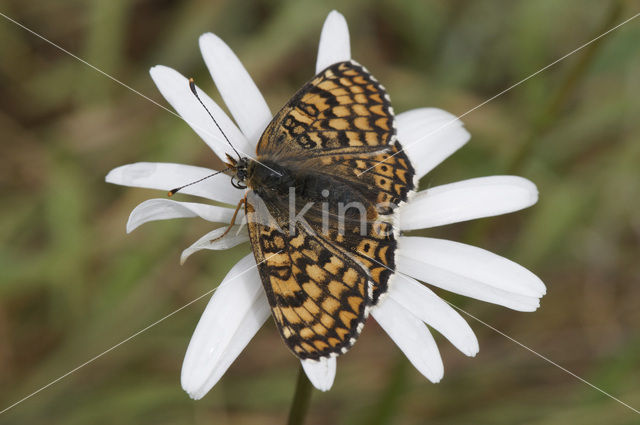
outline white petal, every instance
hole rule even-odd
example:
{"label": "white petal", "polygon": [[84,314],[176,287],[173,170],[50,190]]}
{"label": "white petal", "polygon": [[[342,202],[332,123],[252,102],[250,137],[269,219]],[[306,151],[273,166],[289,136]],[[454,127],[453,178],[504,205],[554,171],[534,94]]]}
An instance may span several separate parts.
{"label": "white petal", "polygon": [[[212,149],[220,159],[226,160],[226,153],[232,153],[232,150],[215,123],[191,91],[187,79],[178,72],[166,66],[158,65],[150,69],[151,76],[162,94],[178,113]],[[206,93],[197,88],[198,95],[231,142],[239,151],[254,152],[244,136],[227,115]]]}
{"label": "white petal", "polygon": [[455,116],[442,110],[434,108],[421,108],[404,112],[397,115],[396,120],[398,138],[407,155],[415,168],[417,179],[425,175],[461,147],[470,139],[470,134],[465,130],[461,121]]}
{"label": "white petal", "polygon": [[259,138],[266,127],[271,120],[272,116],[268,106],[256,85],[240,61],[230,48],[218,37],[212,33],[202,34],[199,40],[201,53],[219,91],[236,122],[252,146],[256,145]]}
{"label": "white petal", "polygon": [[479,350],[478,341],[472,330],[460,314],[428,288],[410,277],[397,273],[389,290],[389,296],[415,316],[438,331],[467,356],[475,356]]}
{"label": "white petal", "polygon": [[503,214],[526,208],[536,203],[538,198],[538,192],[536,186],[528,180],[518,176],[492,176],[472,179],[435,187],[420,192],[407,204],[403,205],[400,211],[400,226],[402,230],[411,230],[432,227]]}
{"label": "white petal", "polygon": [[180,263],[183,264],[189,256],[198,251],[203,249],[214,250],[226,250],[249,240],[248,232],[241,229],[240,225],[234,225],[231,229],[225,236],[218,239],[227,229],[227,226],[216,229],[206,234],[193,244],[182,252],[180,259]]}
{"label": "white petal", "polygon": [[[106,182],[120,185],[163,190],[168,191],[185,184],[196,181],[215,172],[216,171],[207,168],[171,163],[160,163],[140,162],[138,163],[124,165],[111,170],[105,178]],[[183,189],[179,193],[190,194],[225,203],[236,205],[244,195],[244,191],[233,187],[231,183],[231,177],[224,174],[219,174]]]}
{"label": "white petal", "polygon": [[199,217],[212,222],[225,223],[230,223],[234,212],[231,208],[188,202],[180,202],[162,198],[157,198],[144,201],[134,208],[129,217],[127,224],[127,233],[129,233],[144,223],[152,221],[178,218]]}
{"label": "white petal", "polygon": [[301,363],[306,374],[312,384],[318,389],[322,391],[327,391],[332,387],[336,372],[336,366],[337,362],[335,357],[331,357],[329,358],[322,358],[318,360],[302,360]]}
{"label": "white petal", "polygon": [[182,367],[181,382],[183,389],[194,399],[200,399],[215,385],[235,359],[257,332],[269,316],[270,310],[253,255],[249,254],[234,266],[214,293],[199,321],[189,344]]}
{"label": "white petal", "polygon": [[463,295],[522,311],[535,311],[539,306],[539,298],[545,294],[546,288],[540,279],[528,270],[514,262],[485,250],[460,243],[440,239],[417,237],[401,237],[399,240],[396,261],[397,270],[426,283]]}
{"label": "white petal", "polygon": [[416,369],[432,382],[437,383],[442,379],[444,372],[443,364],[435,341],[424,323],[391,298],[387,297],[376,307],[371,312],[374,318],[403,352]]}
{"label": "white petal", "polygon": [[334,10],[329,13],[322,28],[316,65],[316,74],[327,68],[335,63],[351,60],[349,33],[347,23],[343,15]]}

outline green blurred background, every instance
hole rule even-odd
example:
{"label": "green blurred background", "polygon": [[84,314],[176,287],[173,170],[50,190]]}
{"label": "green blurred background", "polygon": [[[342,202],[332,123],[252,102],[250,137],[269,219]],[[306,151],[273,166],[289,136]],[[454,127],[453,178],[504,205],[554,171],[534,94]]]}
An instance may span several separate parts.
{"label": "green blurred background", "polygon": [[[217,168],[215,157],[183,121],[0,17],[0,188],[0,406],[1,410],[216,286],[233,263],[249,249],[246,244],[227,252],[199,252],[180,267],[179,252],[212,227],[199,219],[150,223],[126,236],[127,215],[137,203],[163,193],[108,185],[103,178],[114,166],[137,161],[179,162]],[[635,407],[639,408],[640,240],[640,18],[463,118],[472,136],[471,142],[422,181],[423,187],[479,176],[514,173],[536,182],[541,193],[539,204],[520,213],[439,228],[427,234],[479,245],[521,263],[541,277],[549,289],[537,313],[522,313],[440,292],[452,302]],[[433,105],[459,115],[639,11],[638,1],[566,0],[355,1],[328,3],[313,1],[113,0],[34,2],[1,0],[1,11],[166,106],[147,73],[150,66],[165,63],[194,78],[219,101],[198,50],[197,37],[206,30],[217,33],[237,52],[275,112],[313,73],[319,33],[328,11],[338,7],[350,24],[353,57],[367,66],[388,89],[397,111]],[[357,345],[339,361],[336,383],[329,393],[314,393],[308,424],[360,424],[637,424],[640,416],[472,319],[481,349],[476,358],[466,358],[436,334],[445,365],[444,381],[434,386],[413,369],[380,328],[371,321]],[[206,302],[204,298],[0,416],[0,424],[275,424],[284,423],[293,392],[297,365],[270,322],[262,329],[216,387],[201,401],[191,401],[179,386],[179,372],[188,341]]]}

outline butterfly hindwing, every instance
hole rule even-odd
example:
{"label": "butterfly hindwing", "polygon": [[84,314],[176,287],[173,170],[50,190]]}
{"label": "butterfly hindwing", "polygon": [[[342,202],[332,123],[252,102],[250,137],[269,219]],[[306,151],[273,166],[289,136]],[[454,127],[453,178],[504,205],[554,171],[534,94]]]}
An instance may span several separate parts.
{"label": "butterfly hindwing", "polygon": [[[339,206],[331,205],[326,209],[332,217],[342,217],[344,224],[342,228],[334,220],[325,232],[322,226],[322,205],[316,204],[305,216],[311,225],[321,237],[338,248],[345,250],[365,267],[369,269],[373,291],[372,303],[375,305],[388,288],[388,282],[395,267],[395,252],[397,245],[397,230],[394,223],[396,210],[402,203],[407,201],[414,187],[414,170],[401,149],[401,145],[397,142],[386,150],[375,154],[359,155],[322,156],[309,161],[304,167],[312,170],[319,175],[331,174],[335,180],[347,185],[353,192],[358,193],[366,208],[352,219],[340,212]],[[296,211],[301,211],[302,203],[296,206]],[[359,218],[365,218],[364,223]]]}
{"label": "butterfly hindwing", "polygon": [[301,359],[317,359],[345,352],[355,341],[364,323],[370,303],[371,293],[368,273],[357,262],[340,250],[322,240],[310,228],[300,225],[291,230],[287,222],[280,216],[281,208],[265,202],[250,191],[245,204],[249,231],[258,268],[277,327],[288,347]]}
{"label": "butterfly hindwing", "polygon": [[321,172],[330,173],[345,182],[353,186],[355,190],[359,190],[366,194],[365,197],[380,208],[385,204],[393,208],[407,201],[415,186],[414,178],[415,172],[403,151],[400,142],[396,143],[385,150],[363,155],[354,154],[333,156],[324,156],[315,160],[314,168]]}

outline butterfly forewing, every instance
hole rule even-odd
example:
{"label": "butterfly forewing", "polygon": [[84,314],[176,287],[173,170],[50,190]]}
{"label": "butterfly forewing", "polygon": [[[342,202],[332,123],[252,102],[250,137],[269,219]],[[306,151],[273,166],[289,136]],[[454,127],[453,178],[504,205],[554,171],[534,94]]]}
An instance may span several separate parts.
{"label": "butterfly forewing", "polygon": [[385,90],[363,67],[353,62],[342,62],[327,68],[299,90],[270,123],[260,139],[257,149],[259,155],[283,157],[316,156],[330,154],[372,152],[389,145],[395,133],[393,126],[393,112]]}
{"label": "butterfly forewing", "polygon": [[[277,326],[287,345],[298,357],[315,359],[345,352],[355,341],[370,309],[387,290],[389,280],[395,267],[396,233],[394,218],[398,205],[407,200],[414,187],[414,170],[396,140],[393,112],[384,88],[361,66],[353,62],[342,62],[325,69],[299,90],[274,118],[258,142],[257,153],[259,162],[276,166],[294,188],[296,212],[311,202],[302,223],[291,223],[290,198],[281,190],[268,189],[273,183],[256,175],[248,179],[249,190],[246,207],[250,238],[260,273]],[[361,204],[362,210],[344,212],[340,204]],[[326,191],[326,197],[320,197],[321,189]],[[326,215],[343,220],[324,219]]]}

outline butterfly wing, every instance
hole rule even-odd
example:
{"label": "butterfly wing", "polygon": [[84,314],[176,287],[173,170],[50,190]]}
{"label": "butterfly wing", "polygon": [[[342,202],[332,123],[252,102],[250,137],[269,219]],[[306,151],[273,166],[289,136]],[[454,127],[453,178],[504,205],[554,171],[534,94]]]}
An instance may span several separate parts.
{"label": "butterfly wing", "polygon": [[282,213],[287,211],[285,206],[277,205],[277,201],[261,198],[250,190],[245,205],[248,227],[258,268],[277,327],[286,344],[300,359],[317,359],[346,352],[354,343],[361,330],[367,315],[371,298],[370,279],[367,271],[346,253],[327,243],[310,228],[299,224],[290,230],[288,219]]}
{"label": "butterfly wing", "polygon": [[[386,150],[374,155],[323,156],[316,159],[314,163],[303,167],[314,171],[315,175],[331,174],[333,183],[340,182],[345,186],[337,187],[329,184],[325,187],[331,191],[349,190],[358,195],[351,198],[365,207],[358,213],[351,215],[342,211],[340,204],[316,202],[304,215],[306,221],[319,237],[336,248],[345,251],[369,272],[372,283],[372,305],[377,304],[380,296],[386,292],[395,267],[395,253],[397,246],[397,235],[396,214],[398,206],[408,199],[413,188],[413,169],[400,150],[399,142]],[[295,212],[303,211],[309,199],[296,199]],[[328,224],[324,222],[325,216],[329,216]]]}
{"label": "butterfly wing", "polygon": [[299,158],[302,150],[307,158],[317,156],[356,153],[374,152],[393,144],[395,133],[393,125],[393,111],[387,94],[382,86],[361,66],[353,61],[336,63],[327,68],[302,87],[272,120],[259,141],[257,151],[259,156],[278,158],[292,157]]}

